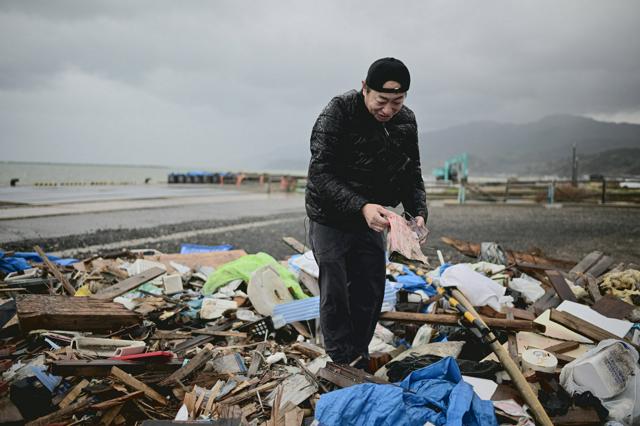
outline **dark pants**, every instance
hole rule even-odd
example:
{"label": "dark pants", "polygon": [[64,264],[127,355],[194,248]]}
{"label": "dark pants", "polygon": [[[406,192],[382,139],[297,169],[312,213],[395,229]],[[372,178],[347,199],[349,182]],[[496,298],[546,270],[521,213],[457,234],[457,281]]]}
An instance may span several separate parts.
{"label": "dark pants", "polygon": [[379,316],[384,294],[386,263],[385,258],[384,239],[382,234],[372,230],[348,232],[310,221],[309,236],[315,259],[319,266],[320,310],[320,321],[326,351],[333,361],[339,363],[349,363],[359,356],[368,357],[368,346],[374,333]]}

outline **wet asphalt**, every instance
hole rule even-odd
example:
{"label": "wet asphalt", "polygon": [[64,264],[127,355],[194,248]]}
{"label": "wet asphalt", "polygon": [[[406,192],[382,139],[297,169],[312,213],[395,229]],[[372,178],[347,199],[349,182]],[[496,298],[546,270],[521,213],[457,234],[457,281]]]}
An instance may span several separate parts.
{"label": "wet asphalt", "polygon": [[[547,209],[540,205],[523,206],[501,205],[440,205],[431,207],[428,223],[431,233],[423,251],[433,259],[437,249],[441,249],[448,260],[460,261],[465,258],[439,240],[443,235],[476,242],[489,241],[499,242],[505,248],[522,251],[540,250],[548,256],[577,261],[593,250],[600,250],[614,257],[617,261],[640,263],[640,208],[591,206],[566,206],[555,209]],[[23,238],[4,242],[0,248],[4,250],[30,250],[37,243],[50,252],[72,249],[77,249],[78,258],[84,256],[82,247],[111,243],[139,238],[153,238],[181,232],[248,224],[273,219],[289,219],[266,226],[235,227],[231,231],[196,235],[186,241],[179,239],[148,243],[144,246],[168,253],[179,251],[181,243],[204,244],[230,244],[251,253],[264,251],[281,260],[292,254],[292,250],[282,242],[282,237],[289,236],[305,242],[307,226],[303,205],[288,206],[287,211],[261,215],[259,206],[253,205],[250,213],[234,212],[227,217],[208,220],[191,220],[187,217],[156,226],[141,226],[132,221],[131,226],[105,227],[94,231],[46,237],[46,222],[43,218],[44,229],[40,237]],[[150,211],[143,211],[137,217],[144,217]],[[131,210],[130,217],[136,217],[136,212]],[[81,214],[75,220],[86,220]],[[162,210],[152,213],[162,215]]]}

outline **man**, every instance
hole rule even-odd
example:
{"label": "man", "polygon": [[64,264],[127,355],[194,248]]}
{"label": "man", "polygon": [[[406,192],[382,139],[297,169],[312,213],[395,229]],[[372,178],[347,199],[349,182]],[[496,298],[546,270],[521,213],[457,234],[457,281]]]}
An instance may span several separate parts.
{"label": "man", "polygon": [[382,58],[371,64],[360,93],[354,90],[333,98],[317,119],[311,135],[311,157],[306,194],[306,209],[310,222],[309,234],[311,247],[319,267],[320,305],[320,320],[326,351],[335,363],[350,363],[359,358],[368,359],[368,347],[377,323],[384,295],[386,264],[383,232],[388,226],[389,211],[383,206],[397,206],[401,201],[406,213],[417,218],[418,225],[424,226],[427,216],[426,199],[419,158],[417,127],[413,112],[403,105],[410,85],[410,73],[401,61],[393,58]]}

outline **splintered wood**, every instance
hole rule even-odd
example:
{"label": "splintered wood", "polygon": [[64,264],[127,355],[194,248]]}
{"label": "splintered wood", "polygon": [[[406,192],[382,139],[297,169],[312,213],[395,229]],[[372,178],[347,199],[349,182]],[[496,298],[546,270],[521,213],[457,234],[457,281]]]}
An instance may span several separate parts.
{"label": "splintered wood", "polygon": [[107,301],[95,300],[84,297],[74,297],[47,295],[17,295],[16,300],[17,314],[21,330],[25,332],[37,329],[72,330],[81,331],[114,331],[124,327],[138,324],[142,321],[139,315],[128,310],[122,305]]}

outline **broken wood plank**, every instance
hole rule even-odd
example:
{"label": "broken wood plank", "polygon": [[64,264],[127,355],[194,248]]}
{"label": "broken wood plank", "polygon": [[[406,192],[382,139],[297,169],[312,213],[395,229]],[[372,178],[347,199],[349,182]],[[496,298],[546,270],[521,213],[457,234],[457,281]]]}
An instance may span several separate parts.
{"label": "broken wood plank", "polygon": [[68,406],[81,394],[83,390],[90,382],[84,379],[80,382],[69,391],[59,404],[58,403],[59,408],[64,408]]}
{"label": "broken wood plank", "polygon": [[306,252],[311,249],[307,247],[302,243],[296,239],[292,237],[283,237],[282,239],[285,244],[286,244],[298,253],[302,254]]}
{"label": "broken wood plank", "polygon": [[222,265],[237,259],[248,254],[243,250],[230,250],[225,251],[201,253],[179,254],[167,254],[144,256],[144,259],[158,262],[164,264],[169,273],[176,272],[170,262],[174,262],[188,267],[196,271],[203,266],[207,266],[217,268]]}
{"label": "broken wood plank", "polygon": [[[247,338],[248,334],[243,332],[231,331],[215,330],[201,329],[191,330],[191,333],[196,334],[208,335],[212,336],[221,337],[230,337]],[[188,338],[188,336],[182,338]]]}
{"label": "broken wood plank", "polygon": [[128,310],[120,304],[108,301],[96,300],[86,297],[71,297],[65,296],[28,294],[30,295],[16,295],[17,314],[21,330],[27,332],[36,329],[68,330],[88,332],[95,331],[103,332],[117,330],[121,328],[141,323],[141,317],[137,314]]}
{"label": "broken wood plank", "polygon": [[309,358],[314,359],[325,354],[326,353],[324,349],[318,346],[308,342],[296,342],[291,348],[300,352]]}
{"label": "broken wood plank", "polygon": [[[505,250],[509,264],[530,264],[544,267],[546,269],[553,269],[568,270],[575,266],[575,262],[568,261],[564,260],[538,256],[523,252],[518,252],[510,250]],[[468,256],[476,258],[480,256],[480,244],[456,239],[444,236],[440,238],[444,243],[453,247],[460,252]]]}
{"label": "broken wood plank", "polygon": [[113,407],[105,412],[100,418],[100,425],[103,426],[107,426],[111,425],[122,409],[123,405],[118,405],[114,407]]}
{"label": "broken wood plank", "polygon": [[313,296],[320,296],[320,291],[319,286],[318,279],[313,276],[305,271],[300,269],[299,274],[299,279],[302,284],[311,292]]}
{"label": "broken wood plank", "polygon": [[545,349],[546,351],[555,353],[556,354],[560,354],[571,351],[578,348],[581,345],[577,342],[576,342],[566,341],[568,342],[564,342],[553,345],[546,348]]}
{"label": "broken wood plank", "polygon": [[197,370],[203,367],[213,356],[213,352],[208,348],[204,348],[196,355],[184,366],[159,383],[162,386],[166,386],[177,382],[183,380],[189,376]]}
{"label": "broken wood plank", "polygon": [[[519,369],[522,370],[520,364],[518,348],[517,341],[516,337],[514,333],[508,333],[508,349],[509,355]],[[514,315],[512,310],[508,310],[506,316],[506,320],[514,320]]]}
{"label": "broken wood plank", "polygon": [[[460,316],[456,315],[442,314],[425,314],[406,312],[385,312],[380,315],[381,320],[439,324],[450,324],[454,325],[458,324]],[[481,316],[482,320],[491,328],[496,328],[519,331],[544,331],[544,326],[527,320],[513,320],[490,318]]]}
{"label": "broken wood plank", "polygon": [[294,407],[293,409],[286,412],[284,416],[284,426],[301,426],[304,418],[304,411],[298,407]]}
{"label": "broken wood plank", "polygon": [[263,342],[257,346],[257,347],[253,352],[250,365],[247,373],[247,377],[251,377],[257,374],[258,370],[263,359],[262,354],[267,346],[267,342]]}
{"label": "broken wood plank", "polygon": [[565,301],[578,302],[573,292],[569,287],[564,277],[560,272],[553,270],[547,270],[545,272],[551,284],[552,285],[561,301]]}
{"label": "broken wood plank", "polygon": [[225,383],[223,380],[218,380],[215,384],[210,391],[208,398],[207,403],[203,412],[204,416],[208,416],[213,413],[215,404],[215,400],[218,396],[222,388]]}
{"label": "broken wood plank", "polygon": [[86,377],[105,377],[109,375],[111,370],[114,366],[119,368],[127,373],[138,374],[150,371],[157,372],[165,372],[170,373],[176,370],[182,366],[182,360],[178,359],[173,359],[167,362],[124,361],[120,360],[97,359],[95,360],[62,360],[54,361],[50,363],[52,374],[65,377],[67,376]]}
{"label": "broken wood plank", "polygon": [[540,315],[544,312],[549,309],[558,307],[560,305],[561,301],[554,289],[550,288],[546,290],[544,295],[533,304],[533,308],[536,315]]}
{"label": "broken wood plank", "polygon": [[66,292],[71,296],[75,296],[75,289],[70,283],[67,279],[65,275],[61,273],[57,266],[52,262],[49,259],[44,251],[37,245],[33,248],[38,254],[47,268],[62,285]]}
{"label": "broken wood plank", "polygon": [[98,403],[92,405],[91,408],[95,410],[105,410],[124,404],[124,402],[134,399],[140,398],[145,395],[145,391],[139,390],[141,391],[136,391],[110,400]]}
{"label": "broken wood plank", "polygon": [[613,295],[604,295],[591,307],[596,311],[605,316],[611,318],[624,320],[636,307],[628,303]]}
{"label": "broken wood plank", "polygon": [[621,340],[619,337],[599,327],[569,313],[559,311],[553,308],[550,313],[550,320],[561,325],[596,342],[608,339],[614,339]]}
{"label": "broken wood plank", "polygon": [[568,272],[571,274],[584,274],[601,259],[604,255],[604,253],[600,251],[593,251],[587,255],[577,264]]}
{"label": "broken wood plank", "polygon": [[89,398],[74,403],[64,408],[47,415],[43,416],[32,421],[25,424],[25,426],[44,426],[60,422],[76,413],[78,413],[89,409],[93,402],[93,400]]}
{"label": "broken wood plank", "polygon": [[154,267],[124,280],[114,285],[103,289],[91,296],[92,299],[103,300],[111,300],[136,288],[143,284],[152,280],[165,273],[166,271],[158,267]]}
{"label": "broken wood plank", "polygon": [[238,395],[228,398],[224,398],[220,400],[220,404],[227,405],[234,405],[247,399],[251,397],[257,393],[273,389],[279,384],[279,380],[273,380],[275,381],[268,382],[255,388],[246,391]]}
{"label": "broken wood plank", "polygon": [[611,268],[615,261],[612,257],[605,255],[597,262],[584,272],[590,274],[594,277],[598,277]]}
{"label": "broken wood plank", "polygon": [[142,391],[146,394],[145,395],[154,400],[162,405],[167,405],[168,401],[160,394],[156,391],[127,373],[115,366],[111,370],[111,376],[115,378],[131,388]]}
{"label": "broken wood plank", "polygon": [[595,303],[597,303],[602,297],[598,284],[598,282],[591,274],[587,274],[579,278],[583,283],[586,282],[585,286]]}

